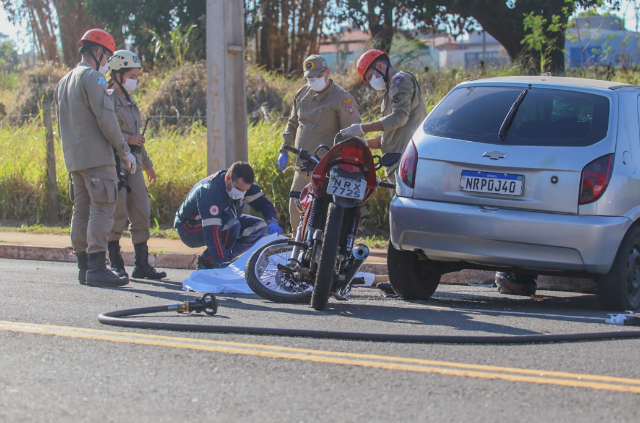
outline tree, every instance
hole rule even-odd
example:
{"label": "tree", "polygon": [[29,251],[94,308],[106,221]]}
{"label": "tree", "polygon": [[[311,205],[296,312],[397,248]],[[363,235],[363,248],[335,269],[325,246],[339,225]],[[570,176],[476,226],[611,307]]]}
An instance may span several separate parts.
{"label": "tree", "polygon": [[79,41],[86,31],[92,28],[99,28],[103,26],[98,21],[88,15],[85,5],[85,1],[81,0],[52,0],[57,12],[59,24],[60,40],[63,62],[69,67],[73,67],[77,64],[79,57]]}
{"label": "tree", "polygon": [[104,24],[104,29],[113,34],[118,48],[125,48],[124,40],[130,40],[137,50],[138,54],[148,63],[153,62],[155,55],[155,35],[168,36],[179,25],[183,28],[189,28],[196,24],[196,29],[191,32],[192,40],[190,49],[197,58],[204,59],[206,52],[206,1],[202,0],[85,0],[86,11],[95,19],[100,19]]}
{"label": "tree", "polygon": [[56,32],[57,24],[53,19],[54,13],[54,7],[50,0],[1,0],[3,6],[11,22],[27,22],[32,32],[40,60],[57,62],[59,57],[58,52]]}
{"label": "tree", "polygon": [[391,46],[394,33],[406,23],[410,22],[416,29],[433,28],[437,26],[438,20],[442,18],[440,1],[432,0],[368,0],[364,1],[356,0],[344,0],[339,2],[341,19],[350,21],[359,28],[369,30],[373,43],[373,47],[388,52]]}
{"label": "tree", "polygon": [[[556,72],[562,72],[564,68],[564,47],[565,39],[564,30],[571,15],[578,7],[587,8],[608,3],[615,7],[619,2],[615,0],[516,0],[509,1],[499,0],[437,0],[444,8],[444,12],[459,14],[464,17],[473,17],[483,29],[503,45],[512,59],[515,59],[524,53],[528,43],[523,42],[527,33],[524,22],[525,18],[533,13],[550,23],[555,22],[543,29],[542,34],[546,39],[554,41],[555,48],[549,50],[550,69]],[[425,0],[429,2],[433,0]]]}
{"label": "tree", "polygon": [[19,59],[17,50],[15,44],[6,34],[0,33],[0,71],[11,71],[18,65]]}
{"label": "tree", "polygon": [[511,58],[515,59],[524,53],[529,46],[522,42],[527,34],[524,23],[525,17],[533,13],[550,23],[557,21],[554,25],[547,26],[542,33],[545,38],[554,41],[554,48],[549,49],[549,60],[554,71],[562,71],[564,66],[563,48],[565,39],[564,32],[568,19],[577,7],[589,8],[598,5],[609,4],[614,7],[618,6],[619,1],[615,0],[446,0],[368,0],[364,1],[352,0],[339,1],[344,19],[349,19],[358,27],[370,30],[376,46],[387,51],[391,43],[393,32],[398,30],[403,22],[411,22],[412,26],[418,29],[434,29],[445,27],[458,33],[471,30],[478,24],[504,46]]}
{"label": "tree", "polygon": [[245,0],[245,32],[247,40],[253,39],[255,43],[255,51],[254,56],[259,64],[270,70],[278,70],[285,73],[295,72],[300,74],[305,56],[318,51],[323,25],[332,7],[331,3],[325,0]]}

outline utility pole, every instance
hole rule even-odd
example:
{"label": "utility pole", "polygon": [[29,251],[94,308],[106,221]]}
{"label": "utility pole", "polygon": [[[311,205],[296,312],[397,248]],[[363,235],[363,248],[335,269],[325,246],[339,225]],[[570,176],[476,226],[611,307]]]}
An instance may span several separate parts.
{"label": "utility pole", "polygon": [[230,166],[233,162],[248,159],[246,106],[244,27],[244,0],[206,0],[206,33],[207,93],[207,171],[209,175]]}

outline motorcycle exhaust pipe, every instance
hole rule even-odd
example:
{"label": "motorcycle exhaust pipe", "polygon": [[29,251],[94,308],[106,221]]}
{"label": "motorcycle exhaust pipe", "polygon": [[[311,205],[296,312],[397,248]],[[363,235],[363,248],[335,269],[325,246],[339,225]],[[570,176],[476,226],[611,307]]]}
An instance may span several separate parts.
{"label": "motorcycle exhaust pipe", "polygon": [[346,284],[349,284],[360,269],[368,257],[370,253],[369,248],[364,244],[357,244],[352,248],[352,253],[355,259],[354,263],[346,270],[345,275],[345,280]]}

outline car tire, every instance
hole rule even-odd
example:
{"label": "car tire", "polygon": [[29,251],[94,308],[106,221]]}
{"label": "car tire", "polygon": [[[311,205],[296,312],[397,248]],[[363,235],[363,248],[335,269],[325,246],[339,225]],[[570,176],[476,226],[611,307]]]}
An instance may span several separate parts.
{"label": "car tire", "polygon": [[409,300],[426,300],[431,297],[438,287],[440,280],[442,274],[437,270],[437,263],[427,259],[420,259],[419,255],[412,251],[401,251],[396,249],[389,240],[387,259],[388,272],[391,285],[397,294],[404,299]]}
{"label": "car tire", "polygon": [[634,225],[626,234],[617,252],[611,269],[607,274],[596,278],[600,303],[603,308],[609,310],[617,310],[621,311],[630,310],[637,310],[640,306],[640,227]]}

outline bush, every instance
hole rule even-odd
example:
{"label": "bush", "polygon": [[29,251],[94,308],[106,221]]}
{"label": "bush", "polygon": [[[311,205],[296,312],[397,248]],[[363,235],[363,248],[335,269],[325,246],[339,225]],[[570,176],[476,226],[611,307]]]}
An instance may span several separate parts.
{"label": "bush", "polygon": [[69,70],[62,66],[49,63],[40,66],[29,68],[23,75],[21,84],[16,95],[17,101],[9,112],[11,116],[10,122],[17,124],[22,124],[39,115],[41,106],[44,101],[49,101],[52,105],[54,89],[57,83]]}

